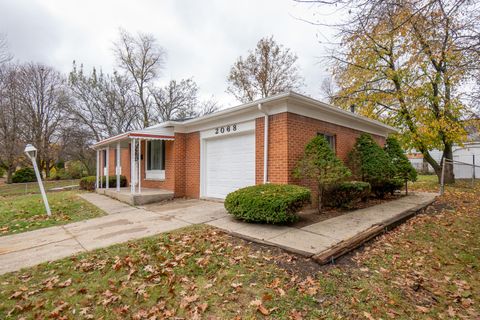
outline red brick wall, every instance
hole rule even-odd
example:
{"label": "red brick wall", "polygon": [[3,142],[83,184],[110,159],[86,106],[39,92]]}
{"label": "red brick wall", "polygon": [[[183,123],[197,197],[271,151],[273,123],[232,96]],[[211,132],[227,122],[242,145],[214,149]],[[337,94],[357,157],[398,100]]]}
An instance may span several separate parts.
{"label": "red brick wall", "polygon": [[[292,171],[303,154],[305,146],[308,142],[320,132],[335,135],[336,151],[337,156],[343,160],[346,160],[348,153],[352,148],[356,139],[362,132],[356,130],[315,119],[291,113],[283,113],[269,116],[269,142],[268,181],[274,183],[291,183],[303,185],[310,187],[314,193],[312,194],[315,205],[317,196],[316,187],[314,183],[307,181],[301,181],[293,178]],[[263,182],[263,158],[264,118],[256,118],[256,183],[259,184]],[[374,139],[383,146],[385,138],[373,135]]]}
{"label": "red brick wall", "polygon": [[[269,116],[269,122],[268,127],[269,131],[268,144],[268,181],[274,183],[288,183],[289,177],[287,157],[288,149],[288,144],[287,113],[278,114]],[[256,119],[256,183],[259,184],[263,183],[264,167],[264,117]]]}
{"label": "red brick wall", "polygon": [[186,134],[185,157],[185,196],[193,198],[199,198],[200,194],[200,136],[199,132],[192,133]]}
{"label": "red brick wall", "polygon": [[174,187],[175,197],[181,197],[185,196],[185,192],[186,176],[185,172],[186,144],[186,134],[182,133],[175,133],[175,138],[173,151],[174,163],[174,173],[175,177],[174,182]]}

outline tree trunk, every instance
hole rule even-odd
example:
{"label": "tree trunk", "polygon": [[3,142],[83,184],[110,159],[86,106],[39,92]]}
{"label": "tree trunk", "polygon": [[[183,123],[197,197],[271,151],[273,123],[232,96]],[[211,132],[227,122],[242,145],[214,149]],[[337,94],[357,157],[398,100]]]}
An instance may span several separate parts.
{"label": "tree trunk", "polygon": [[15,168],[13,167],[9,167],[7,170],[7,184],[11,184],[12,182],[13,172],[14,174]]}
{"label": "tree trunk", "polygon": [[323,191],[323,187],[319,187],[318,194],[318,213],[320,214],[322,211],[322,201]]}
{"label": "tree trunk", "polygon": [[[453,184],[455,181],[453,163],[452,163],[448,161],[445,162],[444,183],[447,184]],[[443,158],[447,159],[448,160],[453,160],[453,154],[452,145],[450,144],[446,144],[444,150],[443,154]]]}

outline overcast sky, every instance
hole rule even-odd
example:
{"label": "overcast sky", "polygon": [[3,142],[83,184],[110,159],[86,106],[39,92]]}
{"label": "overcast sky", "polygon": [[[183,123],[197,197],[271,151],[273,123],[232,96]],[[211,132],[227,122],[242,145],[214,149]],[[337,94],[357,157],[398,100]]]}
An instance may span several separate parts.
{"label": "overcast sky", "polygon": [[202,97],[207,98],[212,95],[225,107],[238,104],[235,99],[225,92],[227,86],[226,79],[231,66],[238,56],[247,54],[261,37],[273,35],[278,42],[292,49],[298,56],[298,62],[306,84],[303,93],[318,98],[322,98],[320,86],[322,81],[328,74],[325,63],[320,58],[326,54],[328,47],[327,41],[333,40],[333,31],[326,27],[318,27],[299,20],[298,18],[310,20],[319,18],[323,21],[335,21],[339,16],[320,11],[316,6],[296,3],[292,0],[251,0],[231,1],[213,0],[209,1],[187,0],[95,0],[0,0],[0,33],[7,33],[10,50],[19,62],[34,61],[46,63],[67,74],[71,69],[73,60],[89,69],[94,66],[109,73],[115,66],[112,48],[120,27],[130,32],[143,32],[153,34],[168,54],[167,63],[160,80],[162,84],[174,79],[193,77],[200,87]]}

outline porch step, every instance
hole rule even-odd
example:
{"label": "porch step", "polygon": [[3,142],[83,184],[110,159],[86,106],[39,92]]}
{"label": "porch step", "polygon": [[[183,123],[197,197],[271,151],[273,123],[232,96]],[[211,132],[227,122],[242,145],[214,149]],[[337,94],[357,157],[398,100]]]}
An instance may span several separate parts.
{"label": "porch step", "polygon": [[172,199],[174,198],[174,192],[169,190],[148,188],[142,188],[141,193],[137,193],[133,194],[130,193],[130,188],[121,188],[119,193],[115,188],[108,189],[102,188],[96,190],[97,193],[102,194],[134,206],[147,204],[159,202]]}

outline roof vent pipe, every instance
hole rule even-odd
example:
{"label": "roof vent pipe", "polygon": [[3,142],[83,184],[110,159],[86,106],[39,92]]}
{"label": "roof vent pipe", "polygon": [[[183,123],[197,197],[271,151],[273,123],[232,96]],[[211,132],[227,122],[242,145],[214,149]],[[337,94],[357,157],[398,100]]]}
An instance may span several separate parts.
{"label": "roof vent pipe", "polygon": [[269,116],[265,109],[260,102],[258,105],[258,110],[264,114],[264,165],[263,171],[264,173],[263,178],[263,182],[265,185],[268,181],[268,142]]}

